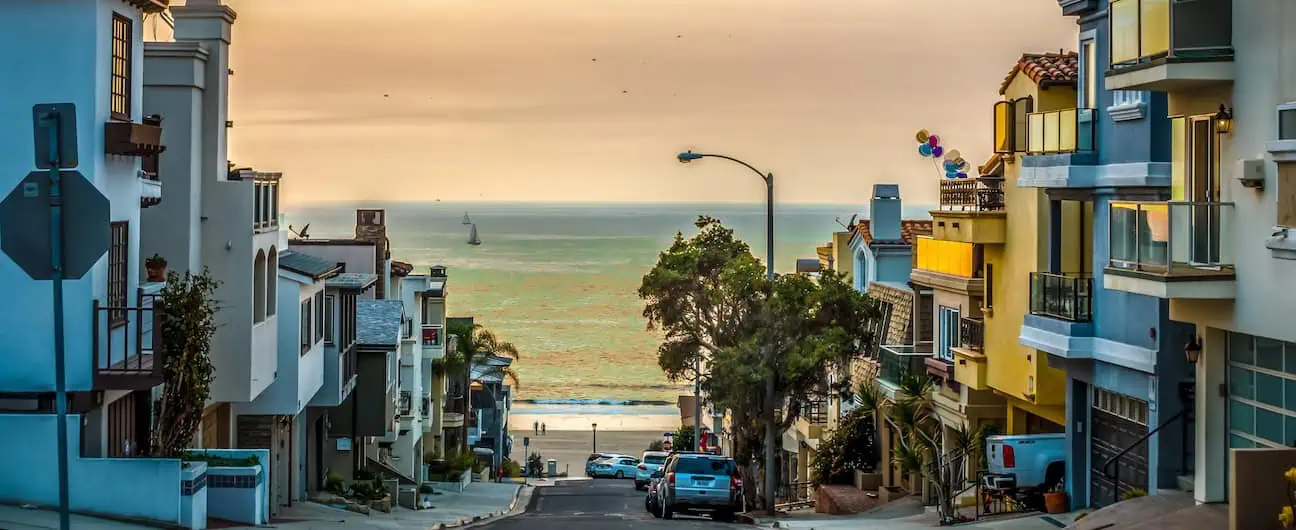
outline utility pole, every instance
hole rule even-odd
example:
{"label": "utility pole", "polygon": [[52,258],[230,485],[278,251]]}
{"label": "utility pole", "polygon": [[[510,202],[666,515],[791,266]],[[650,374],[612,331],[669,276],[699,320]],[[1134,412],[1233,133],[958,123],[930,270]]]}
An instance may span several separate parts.
{"label": "utility pole", "polygon": [[[765,391],[766,421],[764,441],[765,465],[764,493],[771,517],[776,517],[775,497],[778,475],[776,467],[776,449],[777,433],[775,425],[775,383],[777,375],[774,364],[776,359],[773,344],[766,344],[766,363],[770,373],[767,378]],[[774,174],[768,173],[765,177],[767,192],[767,275],[771,299],[773,294],[775,277],[774,268]]]}

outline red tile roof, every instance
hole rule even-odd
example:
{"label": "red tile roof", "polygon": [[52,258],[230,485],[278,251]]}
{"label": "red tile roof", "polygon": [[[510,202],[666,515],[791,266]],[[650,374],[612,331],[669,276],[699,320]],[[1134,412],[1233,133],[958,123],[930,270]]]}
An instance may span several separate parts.
{"label": "red tile roof", "polygon": [[408,276],[413,270],[413,265],[402,261],[393,260],[391,263],[391,271],[394,276],[402,276],[400,277]]}
{"label": "red tile roof", "polygon": [[[932,220],[903,219],[901,222],[902,239],[908,244],[913,245],[915,241],[916,236],[923,235],[931,235],[933,231]],[[870,228],[870,220],[866,219],[858,221],[856,227],[850,231],[858,233],[862,237],[865,244],[868,245],[873,242],[873,238]]]}
{"label": "red tile roof", "polygon": [[1078,77],[1078,56],[1076,52],[1055,53],[1051,52],[1042,54],[1023,54],[1002,82],[999,94],[1004,94],[1015,76],[1019,73],[1024,73],[1034,82],[1042,87],[1062,85],[1075,87]]}

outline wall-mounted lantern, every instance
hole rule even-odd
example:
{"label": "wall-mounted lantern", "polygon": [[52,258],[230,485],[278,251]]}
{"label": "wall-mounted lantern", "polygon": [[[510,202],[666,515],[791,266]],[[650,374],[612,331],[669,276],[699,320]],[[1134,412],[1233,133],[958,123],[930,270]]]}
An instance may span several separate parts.
{"label": "wall-mounted lantern", "polygon": [[1217,133],[1222,134],[1227,134],[1231,133],[1233,125],[1233,118],[1232,109],[1227,107],[1221,103],[1219,107],[1219,111],[1214,115],[1214,122]]}
{"label": "wall-mounted lantern", "polygon": [[1191,365],[1196,365],[1200,359],[1203,349],[1202,345],[1198,337],[1194,335],[1185,346],[1185,350],[1184,350],[1187,362]]}

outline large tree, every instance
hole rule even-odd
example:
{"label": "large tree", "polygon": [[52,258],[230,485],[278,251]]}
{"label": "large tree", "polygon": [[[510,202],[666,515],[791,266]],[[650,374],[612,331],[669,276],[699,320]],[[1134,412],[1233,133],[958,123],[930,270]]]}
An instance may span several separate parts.
{"label": "large tree", "polygon": [[198,431],[215,372],[209,353],[216,328],[215,315],[218,309],[214,294],[219,284],[205,267],[200,274],[171,272],[153,307],[154,326],[161,326],[160,343],[155,346],[161,354],[163,381],[161,396],[153,403],[154,421],[148,454],[155,457],[177,458],[189,447]]}
{"label": "large tree", "polygon": [[[703,216],[697,220],[698,233],[689,239],[678,233],[670,247],[661,253],[655,267],[645,275],[638,294],[645,302],[644,314],[650,330],[659,331],[662,337],[657,362],[672,381],[689,378],[696,362],[702,363],[701,385],[708,401],[731,416],[735,459],[741,464],[746,484],[755,484],[755,463],[763,448],[764,411],[771,407],[782,413],[775,418],[777,432],[783,432],[799,418],[807,403],[849,389],[848,366],[855,353],[872,344],[871,328],[879,312],[872,301],[846,284],[843,276],[828,270],[816,280],[804,275],[778,275],[772,284],[765,277],[765,266],[751,254],[750,248],[714,218]],[[776,393],[774,403],[766,403],[763,390],[765,381],[774,376]],[[747,488],[748,495],[756,504],[767,507],[772,503],[753,497],[758,488]],[[772,348],[773,356],[765,356],[765,348]]]}
{"label": "large tree", "polygon": [[520,387],[520,381],[516,372],[511,366],[498,366],[490,363],[491,357],[504,357],[519,361],[520,357],[518,349],[510,342],[499,339],[495,334],[479,324],[470,324],[456,323],[449,326],[448,335],[454,338],[455,348],[449,348],[445,356],[434,364],[434,370],[439,375],[455,378],[463,390],[460,409],[465,418],[463,432],[460,437],[460,452],[467,452],[467,429],[470,401],[471,375],[475,367],[483,375],[496,375],[510,379],[515,388]]}

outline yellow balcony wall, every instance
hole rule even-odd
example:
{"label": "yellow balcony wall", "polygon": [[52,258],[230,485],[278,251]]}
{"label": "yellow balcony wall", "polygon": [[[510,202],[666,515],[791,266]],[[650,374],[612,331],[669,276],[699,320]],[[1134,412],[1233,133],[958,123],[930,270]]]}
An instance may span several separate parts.
{"label": "yellow balcony wall", "polygon": [[989,388],[987,381],[987,357],[980,352],[958,347],[953,348],[955,356],[955,380],[972,390],[985,390]]}
{"label": "yellow balcony wall", "polygon": [[968,243],[953,241],[938,240],[930,236],[919,236],[917,243],[917,268],[929,271],[964,277],[973,277],[976,272],[974,268],[973,245]]}
{"label": "yellow balcony wall", "polygon": [[1007,235],[1006,216],[1005,211],[970,211],[948,210],[934,210],[929,213],[933,219],[933,238],[940,241],[974,244],[1004,244]]}

